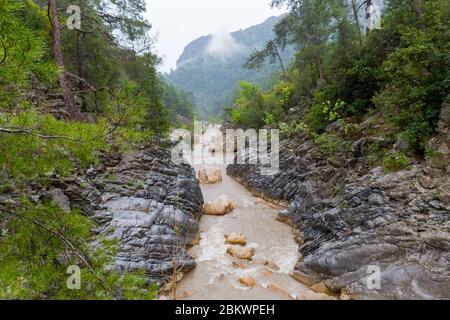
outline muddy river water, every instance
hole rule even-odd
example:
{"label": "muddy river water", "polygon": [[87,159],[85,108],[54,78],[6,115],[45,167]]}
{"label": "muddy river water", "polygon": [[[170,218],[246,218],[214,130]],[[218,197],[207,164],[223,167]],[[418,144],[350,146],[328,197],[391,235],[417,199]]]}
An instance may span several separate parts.
{"label": "muddy river water", "polygon": [[[292,227],[276,220],[277,213],[283,208],[273,206],[255,197],[245,188],[226,174],[225,165],[216,167],[222,170],[223,181],[217,184],[201,185],[205,201],[211,201],[222,195],[226,195],[238,206],[235,210],[224,216],[209,216],[205,215],[201,218],[200,243],[192,248],[190,254],[195,257],[198,265],[183,277],[178,286],[177,294],[179,299],[198,299],[215,300],[248,299],[252,300],[261,299],[327,299],[325,295],[316,293],[290,276],[298,259],[298,244],[294,241],[295,236]],[[242,233],[247,238],[247,247],[256,249],[252,261],[239,260],[227,254],[227,246],[224,236],[231,233]],[[250,278],[256,282],[253,286],[249,287],[240,283],[239,278]],[[201,166],[196,166],[197,173]]]}

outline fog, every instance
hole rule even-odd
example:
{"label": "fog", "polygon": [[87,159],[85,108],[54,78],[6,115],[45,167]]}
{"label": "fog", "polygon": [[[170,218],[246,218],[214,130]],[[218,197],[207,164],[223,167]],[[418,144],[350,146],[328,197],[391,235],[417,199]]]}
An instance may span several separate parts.
{"label": "fog", "polygon": [[213,56],[218,58],[224,60],[232,56],[236,53],[244,49],[241,44],[240,44],[234,39],[230,33],[220,33],[214,35],[211,41],[206,50],[206,53]]}
{"label": "fog", "polygon": [[271,0],[147,0],[147,17],[153,26],[153,33],[158,36],[155,46],[157,53],[164,58],[164,62],[160,69],[167,72],[176,67],[176,62],[186,45],[200,36],[211,34],[218,34],[208,50],[211,54],[219,54],[221,58],[226,58],[223,48],[230,44],[232,50],[239,50],[228,33],[234,31],[252,26],[261,23],[271,16],[280,15],[287,10],[273,9],[269,6]]}

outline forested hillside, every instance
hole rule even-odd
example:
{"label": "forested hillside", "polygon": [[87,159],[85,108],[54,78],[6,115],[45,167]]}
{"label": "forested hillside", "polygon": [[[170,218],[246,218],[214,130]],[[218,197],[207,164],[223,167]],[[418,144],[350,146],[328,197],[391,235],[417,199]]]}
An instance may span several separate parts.
{"label": "forested hillside", "polygon": [[[240,95],[236,96],[229,115],[233,123],[249,127],[275,126],[290,134],[307,133],[331,147],[337,139],[324,131],[327,126],[336,121],[345,128],[345,132],[357,134],[359,121],[369,115],[379,115],[390,135],[398,136],[407,146],[408,150],[424,154],[427,150],[427,143],[431,135],[435,132],[442,104],[449,93],[450,83],[449,64],[450,11],[448,1],[439,0],[421,1],[386,0],[379,28],[365,28],[368,22],[357,13],[372,5],[372,1],[317,1],[273,0],[273,6],[288,5],[291,10],[275,27],[276,36],[272,41],[280,46],[293,45],[298,49],[295,61],[289,69],[285,78],[268,91],[262,90],[257,84],[241,83]],[[271,55],[267,48],[254,54],[248,61],[250,65]],[[294,120],[286,114],[295,106],[302,114],[301,119]],[[375,17],[369,15],[367,20],[371,21]]]}
{"label": "forested hillside", "polygon": [[294,55],[293,46],[280,47],[279,53],[281,58],[282,64],[278,58],[263,64],[257,69],[247,69],[243,67],[248,57],[256,50],[261,50],[274,35],[273,26],[282,19],[278,17],[273,17],[261,24],[228,34],[208,35],[195,40],[187,46],[177,63],[177,68],[164,77],[170,82],[189,92],[192,92],[195,97],[199,112],[205,120],[210,116],[216,117],[222,115],[223,109],[230,101],[233,92],[237,86],[237,81],[248,81],[262,84],[271,82],[272,74],[276,73],[275,77],[279,77],[283,69],[289,65]]}

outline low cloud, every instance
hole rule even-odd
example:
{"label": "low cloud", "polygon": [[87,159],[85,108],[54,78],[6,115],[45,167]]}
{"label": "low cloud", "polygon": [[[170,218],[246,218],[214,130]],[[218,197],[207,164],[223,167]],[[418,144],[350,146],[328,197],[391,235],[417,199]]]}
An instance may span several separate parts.
{"label": "low cloud", "polygon": [[213,56],[217,57],[223,60],[227,59],[233,55],[245,49],[245,47],[241,44],[229,33],[223,33],[214,35],[211,40],[206,49],[206,53]]}

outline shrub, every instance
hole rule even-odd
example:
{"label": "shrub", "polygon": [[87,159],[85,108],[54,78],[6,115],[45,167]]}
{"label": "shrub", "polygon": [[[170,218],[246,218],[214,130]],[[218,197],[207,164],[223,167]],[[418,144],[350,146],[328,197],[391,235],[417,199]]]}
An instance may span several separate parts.
{"label": "shrub", "polygon": [[307,125],[303,122],[291,121],[293,122],[288,123],[284,122],[280,123],[279,126],[280,132],[282,136],[291,137],[302,133],[306,133],[309,134],[309,129]]}
{"label": "shrub", "polygon": [[[93,224],[90,219],[75,211],[70,213],[63,212],[57,205],[50,203],[36,205],[24,200],[15,211],[2,208],[1,216],[5,222],[2,227],[6,231],[0,243],[0,299],[137,299],[153,299],[156,294],[156,287],[152,284],[146,286],[142,272],[130,273],[121,275],[106,268],[115,254],[117,246],[114,242],[103,241],[101,249],[91,249],[85,244],[90,240]],[[81,290],[70,290],[66,285],[69,276],[67,272],[68,267],[74,265],[79,266],[81,273]]]}
{"label": "shrub", "polygon": [[326,134],[318,135],[314,134],[315,138],[314,140],[317,145],[319,146],[320,152],[324,157],[330,158],[334,157],[338,148],[338,147],[342,145],[342,141],[332,134],[324,133]]}
{"label": "shrub", "polygon": [[86,168],[97,161],[97,155],[100,150],[107,150],[106,136],[107,128],[106,123],[101,121],[97,124],[93,124],[74,122],[67,123],[56,119],[50,115],[42,115],[32,111],[28,111],[13,115],[0,114],[0,126],[10,128],[12,133],[0,133],[0,166],[3,175],[7,175],[11,177],[31,179],[46,176],[53,173],[63,176],[69,175],[75,167]]}
{"label": "shrub", "polygon": [[383,167],[386,172],[394,172],[402,170],[407,169],[410,163],[410,162],[408,158],[404,153],[400,152],[392,152],[387,155],[383,160]]}

